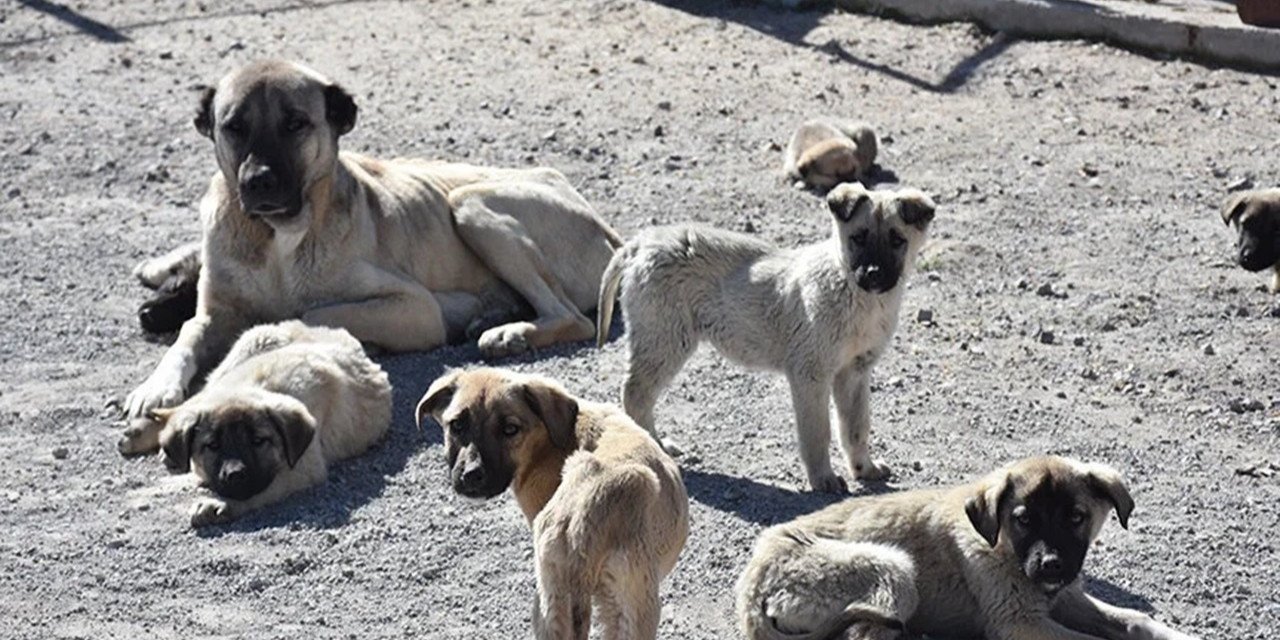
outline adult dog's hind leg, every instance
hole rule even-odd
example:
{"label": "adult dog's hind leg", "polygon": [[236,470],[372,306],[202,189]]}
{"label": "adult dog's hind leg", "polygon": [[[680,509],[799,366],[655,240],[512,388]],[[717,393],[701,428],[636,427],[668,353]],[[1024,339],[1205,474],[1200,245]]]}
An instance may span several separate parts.
{"label": "adult dog's hind leg", "polygon": [[537,186],[518,183],[492,183],[457,190],[449,195],[457,230],[461,239],[495,274],[529,303],[537,316],[531,321],[508,323],[485,331],[478,340],[480,349],[486,356],[499,357],[557,343],[584,340],[594,337],[594,324],[572,302],[555,276],[542,250],[524,225],[507,208],[524,206],[545,208],[548,215],[555,215],[555,203],[539,200]]}
{"label": "adult dog's hind leg", "polygon": [[200,259],[201,245],[198,241],[180,246],[161,256],[142,261],[134,268],[133,273],[145,287],[157,289],[173,276],[185,276],[192,282],[196,281],[201,265]]}

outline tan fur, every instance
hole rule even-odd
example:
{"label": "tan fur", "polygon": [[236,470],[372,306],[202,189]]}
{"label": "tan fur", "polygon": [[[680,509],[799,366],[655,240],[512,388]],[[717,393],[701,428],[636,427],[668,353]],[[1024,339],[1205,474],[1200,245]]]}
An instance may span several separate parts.
{"label": "tan fur", "polygon": [[[313,110],[314,132],[305,147],[305,203],[296,218],[250,217],[240,206],[235,166],[224,166],[212,179],[200,206],[203,242],[197,309],[150,377],[126,399],[125,414],[136,417],[181,401],[195,374],[214,365],[239,333],[259,323],[299,317],[308,324],[345,328],[361,341],[395,351],[431,349],[478,331],[480,351],[489,356],[502,356],[561,342],[591,338],[594,326],[585,314],[594,308],[601,274],[620,239],[559,172],[549,169],[503,169],[409,159],[377,160],[337,150],[337,132],[326,122],[325,91],[334,86],[318,74],[296,64],[273,62],[248,66],[225,77],[211,100],[214,114],[232,113],[249,89],[264,83]],[[532,308],[533,319],[518,320]]]}
{"label": "tan fur", "polygon": [[[123,453],[139,453],[181,438],[200,421],[217,422],[220,417],[240,419],[272,413],[297,416],[314,430],[314,437],[293,466],[283,465],[265,490],[243,501],[211,496],[197,500],[191,511],[193,527],[225,521],[275,502],[302,489],[324,482],[330,463],[359,455],[383,437],[389,427],[391,411],[391,386],[385,372],[369,359],[358,342],[343,330],[309,327],[296,320],[278,324],[258,326],[241,336],[224,361],[210,375],[205,388],[175,408],[158,410],[131,428],[142,434],[127,434],[121,443]],[[216,470],[205,469],[197,452],[190,452],[192,473],[205,485]],[[172,461],[184,467],[186,460]]]}
{"label": "tan fur", "polygon": [[[985,637],[995,640],[1084,640],[1097,639],[1191,640],[1187,637],[1137,612],[1108,607],[1083,593],[1078,581],[1051,596],[1025,576],[1003,531],[993,546],[977,531],[966,510],[999,493],[1005,486],[1012,487],[1014,503],[1049,477],[1069,488],[1089,514],[1090,540],[1096,537],[1116,501],[1123,509],[1122,522],[1132,505],[1117,473],[1107,468],[1056,457],[1023,459],[976,482],[948,489],[910,491],[880,496],[851,499],[762,532],[751,559],[737,586],[739,621],[748,639],[838,638],[840,633],[819,635],[834,620],[853,625],[853,638],[894,638],[898,632],[883,624],[885,619],[898,619],[911,633],[948,637]],[[1087,489],[1091,486],[1108,486],[1112,497]],[[846,616],[849,607],[861,607],[860,615]]]}
{"label": "tan fur", "polygon": [[784,171],[790,179],[803,182],[806,187],[825,189],[841,183],[862,179],[874,164],[878,151],[878,141],[873,130],[865,124],[826,119],[806,121],[791,137],[784,158]]}
{"label": "tan fur", "polygon": [[[645,431],[614,406],[589,402],[568,395],[557,383],[540,377],[493,369],[452,372],[434,382],[419,405],[419,421],[428,412],[443,426],[465,414],[471,417],[470,429],[477,430],[481,412],[486,422],[515,420],[527,425],[533,415],[527,399],[538,395],[573,407],[572,445],[567,449],[554,443],[554,423],[524,431],[517,444],[508,446],[512,475],[511,489],[533,530],[538,590],[535,612],[535,636],[542,639],[587,638],[593,602],[605,639],[654,639],[660,615],[659,584],[674,566],[688,534],[688,499],[676,464]],[[500,437],[487,430],[476,438]],[[447,441],[455,436],[446,428]]]}

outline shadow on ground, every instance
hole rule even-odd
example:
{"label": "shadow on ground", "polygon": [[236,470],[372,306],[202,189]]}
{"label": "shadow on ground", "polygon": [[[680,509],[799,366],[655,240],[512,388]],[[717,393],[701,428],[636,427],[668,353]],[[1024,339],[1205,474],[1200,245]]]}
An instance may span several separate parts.
{"label": "shadow on ground", "polygon": [[746,478],[697,469],[683,469],[683,477],[690,497],[698,502],[727,513],[731,513],[744,520],[764,526],[781,523],[818,510],[847,498],[889,493],[898,490],[882,483],[860,484],[849,496],[814,492],[799,492],[762,483]]}

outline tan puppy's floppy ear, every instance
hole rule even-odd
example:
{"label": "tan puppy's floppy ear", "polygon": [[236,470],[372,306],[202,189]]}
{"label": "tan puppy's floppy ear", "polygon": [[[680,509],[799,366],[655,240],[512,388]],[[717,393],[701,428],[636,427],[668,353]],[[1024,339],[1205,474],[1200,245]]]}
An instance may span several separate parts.
{"label": "tan puppy's floppy ear", "polygon": [[285,402],[278,406],[270,409],[268,414],[278,434],[282,439],[287,461],[290,467],[294,467],[312,441],[316,431],[314,418],[301,403],[291,398],[291,402]]}
{"label": "tan puppy's floppy ear", "polygon": [[198,420],[192,420],[187,424],[180,424],[175,421],[171,420],[176,408],[152,409],[148,414],[147,419],[161,426],[159,437],[160,447],[163,454],[166,467],[172,471],[183,472],[190,470],[190,459],[193,440],[197,430]]}
{"label": "tan puppy's floppy ear", "polygon": [[433,381],[418,403],[415,412],[415,423],[421,430],[423,417],[429,414],[438,421],[441,413],[452,399],[457,387],[458,379],[464,371],[458,368],[447,372]]}
{"label": "tan puppy's floppy ear", "polygon": [[930,224],[934,217],[936,206],[932,199],[922,192],[914,190],[908,190],[901,193],[901,205],[900,214],[904,222],[923,230]]}
{"label": "tan puppy's floppy ear", "polygon": [[344,135],[352,130],[356,124],[358,109],[353,97],[341,87],[335,84],[331,84],[325,87],[324,94],[326,106],[326,116],[336,131],[338,136]]}
{"label": "tan puppy's floppy ear", "polygon": [[1000,472],[989,477],[980,484],[977,492],[965,502],[965,512],[971,524],[990,545],[994,548],[998,542],[1001,525],[1000,511],[1001,504],[1010,488],[1010,482],[1007,472]]}
{"label": "tan puppy's floppy ear", "polygon": [[200,93],[197,108],[197,112],[194,118],[193,123],[195,127],[201,134],[210,139],[214,139],[214,124],[213,103],[216,91],[213,87],[202,85],[196,88]]}
{"label": "tan puppy's floppy ear", "polygon": [[579,409],[577,402],[557,385],[545,380],[532,380],[524,385],[524,392],[526,403],[547,428],[550,439],[555,446],[566,451],[577,449],[576,426]]}
{"label": "tan puppy's floppy ear", "polygon": [[1135,503],[1120,474],[1112,468],[1099,464],[1086,465],[1089,485],[1112,503],[1122,527],[1128,529],[1129,518],[1135,506]]}
{"label": "tan puppy's floppy ear", "polygon": [[1244,212],[1248,203],[1248,198],[1252,192],[1241,192],[1232,195],[1225,199],[1220,212],[1224,224],[1229,226],[1239,218]]}
{"label": "tan puppy's floppy ear", "polygon": [[826,201],[831,212],[839,221],[847,223],[852,219],[862,205],[870,202],[869,193],[864,186],[858,183],[844,183],[837,186],[828,193]]}

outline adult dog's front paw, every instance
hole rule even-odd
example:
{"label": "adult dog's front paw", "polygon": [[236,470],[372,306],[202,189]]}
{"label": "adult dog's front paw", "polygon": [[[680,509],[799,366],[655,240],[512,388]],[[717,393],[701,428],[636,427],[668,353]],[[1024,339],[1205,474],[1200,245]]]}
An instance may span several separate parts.
{"label": "adult dog's front paw", "polygon": [[500,358],[520,354],[529,350],[529,344],[526,336],[536,329],[531,323],[522,322],[507,324],[487,330],[479,337],[478,346],[483,356],[487,358]]}
{"label": "adult dog's front paw", "polygon": [[224,501],[212,498],[199,498],[193,505],[190,512],[191,526],[196,528],[228,522],[234,518],[231,506]]}
{"label": "adult dog's front paw", "polygon": [[153,375],[131,393],[127,398],[124,406],[126,418],[139,418],[145,416],[154,409],[171,407],[180,404],[184,397],[184,391],[181,384]]}
{"label": "adult dog's front paw", "polygon": [[863,481],[878,481],[888,479],[892,474],[891,469],[885,462],[868,458],[867,460],[855,464],[853,469],[856,479]]}

